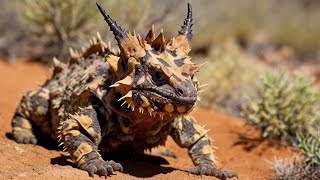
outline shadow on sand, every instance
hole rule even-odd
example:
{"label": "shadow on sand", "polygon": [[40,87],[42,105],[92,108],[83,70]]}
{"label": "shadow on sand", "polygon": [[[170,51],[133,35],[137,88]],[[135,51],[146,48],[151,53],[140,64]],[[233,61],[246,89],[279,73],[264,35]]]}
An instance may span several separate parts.
{"label": "shadow on sand", "polygon": [[[127,154],[125,155],[121,154],[117,154],[111,153],[113,154],[107,154],[103,155],[104,159],[107,160],[111,160],[110,156],[115,162],[121,163],[120,164],[122,165],[124,169],[123,173],[140,178],[145,178],[152,177],[158,174],[166,174],[178,169],[170,167],[160,166],[163,165],[168,165],[169,163],[167,160],[161,157],[145,154],[139,154],[131,155]],[[69,161],[69,157],[64,155],[59,156],[61,157],[52,158],[51,160],[51,164],[57,164],[63,166],[69,166],[69,165],[76,168],[74,164]]]}
{"label": "shadow on sand", "polygon": [[[113,153],[109,153],[103,155],[104,160],[113,160],[121,164],[125,170],[122,172],[136,177],[143,178],[152,177],[158,174],[166,174],[178,169],[161,165],[168,165],[169,163],[165,158],[158,156],[151,155],[147,154],[131,154]],[[49,150],[53,150],[62,151],[62,149],[58,147],[58,144],[49,137],[42,134],[41,136],[37,136],[38,133],[35,133],[38,141],[37,144]],[[75,168],[77,167],[70,161],[68,156],[61,154],[60,156],[51,159],[51,165],[71,166]],[[14,140],[14,139],[11,133],[6,133],[6,137],[9,139]]]}
{"label": "shadow on sand", "polygon": [[[42,134],[41,136],[39,133],[35,133],[35,135],[37,139],[37,144],[35,144],[43,147],[49,150],[55,150],[59,151],[62,150],[62,149],[58,147],[58,143],[51,139],[50,136]],[[5,134],[8,139],[13,140],[14,140],[14,138],[12,134],[12,133],[7,132],[6,134]]]}
{"label": "shadow on sand", "polygon": [[258,136],[256,137],[251,136],[245,133],[233,132],[238,135],[238,140],[233,143],[233,146],[241,146],[245,151],[249,152],[254,151],[254,150],[258,152],[259,155],[262,155],[265,151],[271,147],[275,148],[276,149],[280,149],[285,146],[284,145],[284,144],[275,140],[262,138]]}

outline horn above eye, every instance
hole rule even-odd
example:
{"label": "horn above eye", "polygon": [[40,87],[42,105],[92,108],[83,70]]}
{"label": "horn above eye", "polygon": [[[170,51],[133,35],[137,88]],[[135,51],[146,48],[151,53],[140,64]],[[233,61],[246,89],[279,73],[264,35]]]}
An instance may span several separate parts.
{"label": "horn above eye", "polygon": [[180,31],[178,31],[179,35],[185,35],[187,37],[188,41],[191,41],[192,37],[192,25],[193,27],[192,19],[193,21],[192,16],[192,8],[189,2],[188,4],[188,8],[187,17],[185,19]]}
{"label": "horn above eye", "polygon": [[126,33],[122,30],[120,26],[118,26],[116,22],[112,20],[112,19],[106,12],[98,3],[97,1],[96,4],[101,13],[104,17],[105,20],[110,28],[110,29],[113,33],[115,37],[115,38],[118,42],[118,44],[120,40],[126,36]]}
{"label": "horn above eye", "polygon": [[96,4],[101,13],[104,17],[104,18],[114,35],[118,43],[118,45],[123,55],[128,58],[135,55],[141,48],[139,41],[135,35],[132,35],[128,34],[122,30],[120,26],[117,25],[115,21],[112,20],[112,19],[100,5],[96,2]]}
{"label": "horn above eye", "polygon": [[192,20],[193,22],[192,15],[192,9],[190,4],[188,2],[188,9],[187,16],[185,19],[180,31],[178,31],[178,35],[176,38],[172,38],[172,39],[169,43],[169,45],[172,50],[176,50],[179,53],[181,53],[185,55],[188,55],[191,49],[190,44],[192,37],[192,27],[193,25]]}

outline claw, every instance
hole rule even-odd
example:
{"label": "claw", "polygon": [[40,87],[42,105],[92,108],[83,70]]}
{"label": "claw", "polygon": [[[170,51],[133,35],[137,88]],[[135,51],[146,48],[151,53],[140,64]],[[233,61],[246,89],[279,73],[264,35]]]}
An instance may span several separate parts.
{"label": "claw", "polygon": [[123,168],[122,165],[111,160],[111,161],[108,162],[113,169],[113,170],[123,172]]}
{"label": "claw", "polygon": [[118,163],[115,165],[115,169],[116,169],[121,172],[123,172],[123,167],[119,164]]}
{"label": "claw", "polygon": [[104,161],[99,155],[97,158],[91,159],[85,162],[84,164],[80,165],[80,169],[86,170],[92,178],[93,177],[95,173],[96,174],[100,176],[102,176],[106,177],[109,175],[113,174],[114,171],[123,171],[121,164],[117,163],[116,163],[113,161]]}
{"label": "claw", "polygon": [[94,173],[98,170],[97,169],[94,165],[90,164],[87,168],[87,170],[89,174],[90,177],[94,177]]}
{"label": "claw", "polygon": [[201,176],[206,174],[206,168],[201,168],[200,171],[200,173],[199,173]]}
{"label": "claw", "polygon": [[230,171],[223,170],[221,169],[217,169],[214,165],[208,164],[202,164],[188,170],[188,173],[195,174],[202,176],[203,175],[214,176],[220,179],[225,180],[228,178],[234,178],[234,177],[238,179],[238,177],[237,173]]}
{"label": "claw", "polygon": [[107,176],[109,173],[109,171],[104,168],[102,168],[98,170],[97,173],[98,174],[101,176]]}
{"label": "claw", "polygon": [[106,168],[108,169],[107,170],[108,174],[112,174],[114,171],[114,169],[110,166]]}

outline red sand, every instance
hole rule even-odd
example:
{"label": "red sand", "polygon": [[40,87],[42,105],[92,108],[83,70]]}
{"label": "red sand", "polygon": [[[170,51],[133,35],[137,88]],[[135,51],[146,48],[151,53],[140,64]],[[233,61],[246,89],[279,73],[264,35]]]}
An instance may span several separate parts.
{"label": "red sand", "polygon": [[[48,68],[39,64],[22,62],[15,64],[8,64],[0,60],[0,80],[1,84],[0,93],[0,121],[1,125],[0,130],[0,179],[9,179],[13,178],[24,179],[89,179],[87,172],[82,171],[72,167],[70,161],[66,161],[65,153],[59,151],[46,149],[41,146],[18,144],[6,137],[6,133],[11,132],[11,118],[16,106],[24,92],[36,88],[38,82],[43,83],[50,75]],[[270,162],[277,158],[286,158],[298,151],[275,142],[269,141],[258,141],[259,133],[251,127],[246,126],[243,120],[238,118],[212,112],[202,109],[197,109],[193,114],[201,124],[206,124],[210,130],[209,134],[214,141],[214,145],[217,147],[216,154],[220,162],[220,166],[224,168],[234,170],[238,173],[241,180],[247,180],[266,179],[272,174]],[[169,138],[165,148],[169,149],[177,154],[177,158],[163,157],[170,163],[167,165],[157,165],[137,160],[130,160],[124,163],[125,173],[117,173],[108,178],[115,179],[136,179],[140,178],[165,179],[200,179],[200,176],[189,175],[183,171],[192,167],[192,163],[187,153],[187,150],[179,147]],[[201,179],[214,179],[204,175]],[[98,175],[92,179],[101,179]]]}

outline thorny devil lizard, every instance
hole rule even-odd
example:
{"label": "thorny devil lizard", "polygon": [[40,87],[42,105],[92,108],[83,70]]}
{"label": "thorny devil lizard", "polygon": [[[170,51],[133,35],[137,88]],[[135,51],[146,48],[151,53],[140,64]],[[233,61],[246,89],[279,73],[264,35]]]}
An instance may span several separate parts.
{"label": "thorny devil lizard", "polygon": [[194,107],[197,101],[198,90],[200,86],[194,75],[200,67],[192,62],[189,54],[192,35],[192,9],[189,3],[187,16],[177,36],[167,42],[162,31],[156,38],[153,26],[144,39],[135,34],[124,32],[97,2],[98,7],[114,35],[120,49],[119,53],[115,53],[101,38],[99,34],[91,42],[91,46],[79,52],[71,49],[70,58],[68,65],[54,59],[55,65],[52,78],[46,81],[40,89],[29,91],[22,99],[14,115],[12,122],[12,133],[15,140],[20,143],[36,144],[37,140],[33,130],[37,127],[44,134],[50,135],[53,139],[62,142],[77,167],[88,172],[90,176],[97,174],[101,176],[107,176],[116,171],[123,171],[121,164],[111,161],[104,161],[99,153],[116,152],[133,152],[142,153],[147,150],[163,144],[169,134],[181,148],[188,148],[188,152],[195,166],[187,171],[194,174],[214,176],[223,179],[238,177],[235,172],[219,169],[216,165],[216,160],[207,131],[192,118],[187,115]]}

